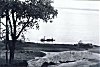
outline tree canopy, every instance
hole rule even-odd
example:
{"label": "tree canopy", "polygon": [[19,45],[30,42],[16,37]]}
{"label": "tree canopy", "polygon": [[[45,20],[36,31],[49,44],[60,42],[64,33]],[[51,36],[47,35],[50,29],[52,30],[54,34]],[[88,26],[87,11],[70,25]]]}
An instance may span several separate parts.
{"label": "tree canopy", "polygon": [[[10,52],[10,62],[9,60],[10,64],[13,60],[14,58],[14,53],[16,41],[19,37],[24,31],[27,31],[26,27],[27,28],[33,28],[35,25],[38,30],[39,28],[39,24],[40,20],[44,20],[42,21],[46,22],[50,21],[51,22],[54,17],[57,16],[58,13],[56,9],[53,9],[55,8],[51,6],[52,1],[50,0],[29,0],[25,1],[13,0],[0,0],[0,18],[6,18],[6,22],[1,22],[6,28],[6,42],[7,40],[6,47],[7,51],[9,48]],[[9,43],[9,36],[11,36],[12,42],[12,44],[8,44],[8,46],[7,44],[8,42]]]}
{"label": "tree canopy", "polygon": [[6,0],[0,0],[0,14],[1,18],[4,18],[5,17],[7,13],[6,13],[8,10],[8,17],[10,28],[10,33],[14,34],[12,33],[14,33],[14,29],[13,25],[16,25],[16,34],[17,32],[16,36],[16,40],[18,38],[22,31],[26,31],[26,29],[24,28],[28,27],[32,28],[35,24],[38,29],[39,27],[39,25],[38,20],[42,19],[43,21],[48,22],[48,20],[50,20],[54,18],[57,14],[57,10],[56,10],[51,6],[51,2],[53,1],[39,0],[28,0],[24,2],[17,0],[13,1],[15,0],[8,0],[10,1]]}

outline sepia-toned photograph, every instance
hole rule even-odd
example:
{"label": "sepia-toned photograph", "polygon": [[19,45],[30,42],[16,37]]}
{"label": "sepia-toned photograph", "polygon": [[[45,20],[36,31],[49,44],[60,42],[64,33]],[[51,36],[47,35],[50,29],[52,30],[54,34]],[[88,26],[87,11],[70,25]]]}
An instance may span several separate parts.
{"label": "sepia-toned photograph", "polygon": [[99,24],[100,26],[100,19],[99,14],[100,14],[99,10],[100,10],[99,4],[100,4],[99,0],[51,0],[0,0],[0,67],[100,67],[100,41],[99,39],[100,35],[99,31],[100,29]]}

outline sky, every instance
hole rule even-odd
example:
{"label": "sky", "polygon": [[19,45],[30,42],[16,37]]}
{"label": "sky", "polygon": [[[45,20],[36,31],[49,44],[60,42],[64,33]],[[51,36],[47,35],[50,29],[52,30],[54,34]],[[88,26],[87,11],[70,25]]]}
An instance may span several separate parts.
{"label": "sky", "polygon": [[[100,31],[99,27],[100,23],[99,25],[99,4],[100,2],[98,1],[76,1],[60,0],[54,0],[54,3],[51,5],[54,6],[58,11],[58,15],[53,21],[53,23],[50,23],[40,22],[40,29],[38,30],[34,29],[30,30],[25,34],[26,36],[26,38],[30,39],[26,41],[36,42],[40,42],[40,39],[45,37],[48,38],[54,38],[55,40],[56,41],[52,43],[77,43],[80,39],[81,40],[85,43],[92,43],[98,45],[99,45],[100,41],[99,40],[99,29]],[[53,42],[49,42],[51,43]]]}
{"label": "sky", "polygon": [[[39,24],[40,28],[39,30],[33,29],[28,30],[28,32],[24,33],[27,39],[26,40],[26,41],[35,42],[39,42],[40,44],[40,39],[45,37],[46,39],[49,38],[54,38],[55,40],[55,42],[48,42],[51,43],[69,43],[73,44],[74,43],[78,43],[79,40],[81,40],[85,43],[92,43],[98,45],[100,45],[99,36],[100,38],[99,34],[100,36],[99,32],[100,30],[99,26],[100,24],[99,20],[100,21],[99,17],[100,11],[99,13],[100,4],[99,6],[100,2],[98,1],[84,1],[80,0],[82,1],[69,0],[71,1],[67,0],[54,0],[54,4],[53,2],[52,6],[59,11],[58,12],[57,18],[56,16],[54,20],[53,18],[53,23],[47,22],[49,23],[47,23],[40,21]],[[47,43],[46,41],[45,43]]]}
{"label": "sky", "polygon": [[54,38],[55,40],[56,41],[52,43],[76,43],[80,40],[81,40],[85,43],[92,43],[98,45],[99,45],[100,41],[99,43],[99,24],[100,26],[99,21],[99,4],[100,2],[94,1],[96,2],[92,1],[76,1],[60,0],[54,0],[54,4],[51,4],[56,8],[54,9],[58,9],[58,15],[53,21],[53,23],[50,23],[40,22],[40,29],[38,30],[34,29],[30,30],[25,34],[26,36],[26,38],[30,39],[26,41],[36,42],[40,42],[40,39],[45,37],[48,38]]}

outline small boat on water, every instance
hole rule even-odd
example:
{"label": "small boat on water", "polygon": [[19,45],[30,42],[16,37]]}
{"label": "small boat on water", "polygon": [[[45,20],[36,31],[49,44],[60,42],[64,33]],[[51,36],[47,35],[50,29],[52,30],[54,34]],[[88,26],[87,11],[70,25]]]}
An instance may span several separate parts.
{"label": "small boat on water", "polygon": [[56,40],[52,38],[51,39],[49,38],[50,39],[45,39],[45,35],[44,38],[40,39],[41,42],[46,42],[44,41],[48,42],[52,42]]}

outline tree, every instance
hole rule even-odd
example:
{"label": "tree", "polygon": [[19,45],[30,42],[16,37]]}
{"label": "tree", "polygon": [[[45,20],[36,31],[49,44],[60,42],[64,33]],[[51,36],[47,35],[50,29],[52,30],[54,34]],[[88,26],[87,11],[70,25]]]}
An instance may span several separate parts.
{"label": "tree", "polygon": [[[0,14],[1,18],[6,18],[6,27],[5,25],[6,29],[6,39],[8,44],[9,39],[9,36],[11,36],[11,40],[12,42],[13,43],[9,44],[6,45],[6,46],[8,50],[8,46],[10,51],[10,56],[9,63],[12,63],[14,59],[14,54],[16,42],[19,37],[23,32],[27,31],[27,27],[28,28],[34,29],[33,28],[35,25],[38,30],[39,28],[39,21],[42,20],[45,22],[51,21],[50,22],[55,18],[53,17],[57,16],[58,13],[56,9],[53,9],[55,8],[51,6],[52,1],[48,0],[28,0],[23,2],[18,0],[0,0]],[[5,23],[4,21],[3,24]]]}

